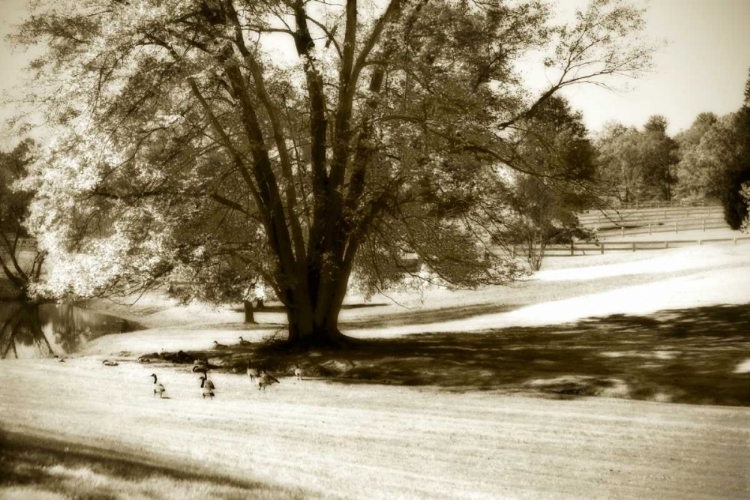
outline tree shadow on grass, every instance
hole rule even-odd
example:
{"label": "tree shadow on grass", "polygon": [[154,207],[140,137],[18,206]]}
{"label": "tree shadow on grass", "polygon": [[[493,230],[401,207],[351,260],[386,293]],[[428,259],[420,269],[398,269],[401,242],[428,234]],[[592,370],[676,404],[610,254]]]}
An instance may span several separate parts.
{"label": "tree shadow on grass", "polygon": [[396,315],[381,316],[365,318],[354,320],[343,321],[342,326],[350,328],[385,328],[394,326],[428,324],[449,321],[456,321],[486,314],[496,314],[511,311],[521,306],[514,305],[491,303],[485,303],[433,309],[419,309],[411,311],[406,311]]}
{"label": "tree shadow on grass", "polygon": [[47,498],[51,494],[61,495],[66,498],[88,499],[143,498],[168,499],[172,498],[275,499],[302,498],[307,497],[300,491],[256,482],[242,481],[183,466],[154,465],[138,457],[128,456],[118,451],[109,451],[69,444],[59,441],[9,433],[0,430],[0,496]]}
{"label": "tree shadow on grass", "polygon": [[600,396],[700,404],[750,405],[750,373],[738,367],[750,357],[750,304],[662,311],[648,316],[613,315],[608,317],[587,319],[574,324],[529,328],[512,328],[474,333],[449,333],[417,334],[399,338],[362,341],[343,351],[315,352],[308,355],[289,354],[267,347],[257,347],[253,358],[282,373],[291,371],[294,363],[299,363],[307,376],[322,376],[341,383],[375,383],[420,386],[436,386],[455,391],[486,390],[550,394],[561,397]]}
{"label": "tree shadow on grass", "polygon": [[[262,307],[256,307],[254,310],[255,313],[265,313],[269,312],[278,313],[286,313],[286,310],[283,305],[276,304],[274,305],[265,305]],[[357,309],[366,309],[386,306],[389,304],[383,303],[365,303],[363,304],[346,304],[342,305],[342,310]],[[243,306],[231,308],[235,312],[244,312],[244,308]]]}

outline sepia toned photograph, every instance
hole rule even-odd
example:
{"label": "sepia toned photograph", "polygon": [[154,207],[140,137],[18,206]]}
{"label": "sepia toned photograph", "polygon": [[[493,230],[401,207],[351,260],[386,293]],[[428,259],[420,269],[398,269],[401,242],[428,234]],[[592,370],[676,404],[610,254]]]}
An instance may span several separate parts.
{"label": "sepia toned photograph", "polygon": [[750,499],[750,0],[0,0],[0,500],[176,499],[180,500],[607,499]]}

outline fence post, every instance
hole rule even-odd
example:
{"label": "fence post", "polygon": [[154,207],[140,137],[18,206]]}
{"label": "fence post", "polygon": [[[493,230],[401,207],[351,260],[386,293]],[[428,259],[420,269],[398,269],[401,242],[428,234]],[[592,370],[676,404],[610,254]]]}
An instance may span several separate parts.
{"label": "fence post", "polygon": [[733,240],[733,244],[736,244],[737,243],[737,239],[736,236]]}
{"label": "fence post", "polygon": [[621,236],[624,237],[624,226],[621,226]]}
{"label": "fence post", "polygon": [[706,222],[704,218],[702,222],[703,228],[704,233],[706,229]]}
{"label": "fence post", "polygon": [[702,240],[698,240],[699,246],[702,246]]}
{"label": "fence post", "polygon": [[663,243],[665,244],[664,248],[666,249],[670,248],[668,247],[669,243],[670,242],[666,241]]}
{"label": "fence post", "polygon": [[634,253],[636,250],[636,242],[633,242],[632,245],[632,249]]}
{"label": "fence post", "polygon": [[601,254],[604,254],[604,242],[601,242],[601,246],[600,244],[601,250]]}
{"label": "fence post", "polygon": [[571,253],[571,256],[574,256],[574,241],[571,241],[570,249]]}

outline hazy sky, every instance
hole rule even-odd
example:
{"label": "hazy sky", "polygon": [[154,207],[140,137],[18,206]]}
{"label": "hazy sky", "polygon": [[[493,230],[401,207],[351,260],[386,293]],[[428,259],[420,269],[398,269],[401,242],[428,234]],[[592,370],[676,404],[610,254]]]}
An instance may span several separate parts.
{"label": "hazy sky", "polygon": [[[750,0],[635,0],[635,4],[647,6],[648,35],[652,38],[667,40],[669,44],[656,55],[654,72],[630,83],[632,91],[615,93],[592,86],[576,87],[566,93],[574,107],[582,111],[587,125],[594,132],[600,130],[603,124],[612,120],[631,125],[642,126],[650,115],[659,114],[666,116],[670,124],[669,131],[675,133],[690,126],[697,113],[711,111],[720,115],[737,110],[742,102],[744,87],[750,68]],[[26,0],[0,0],[0,91],[12,91],[16,88],[19,74],[28,56],[13,52],[4,38],[10,29],[10,25],[23,17]],[[587,0],[557,0],[558,8],[562,15],[570,14],[575,7],[585,5]],[[0,125],[0,147],[14,142],[4,125]],[[0,108],[0,119],[4,119],[13,111],[7,106]]]}
{"label": "hazy sky", "polygon": [[[574,87],[566,94],[576,108],[582,110],[587,126],[594,131],[599,130],[604,123],[614,120],[630,125],[642,126],[650,115],[659,114],[666,116],[670,124],[669,133],[675,133],[688,127],[700,112],[711,111],[720,115],[735,111],[742,105],[745,84],[750,72],[750,0],[653,0],[635,2],[648,8],[646,15],[648,35],[655,39],[665,39],[669,44],[660,50],[654,58],[655,66],[652,73],[630,83],[635,89],[626,93],[614,93],[591,86]],[[587,4],[582,0],[559,0],[562,8]]]}

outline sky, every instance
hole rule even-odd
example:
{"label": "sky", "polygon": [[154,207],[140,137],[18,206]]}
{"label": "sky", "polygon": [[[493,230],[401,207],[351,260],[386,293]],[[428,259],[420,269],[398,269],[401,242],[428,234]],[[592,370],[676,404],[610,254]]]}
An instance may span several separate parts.
{"label": "sky", "polygon": [[[749,76],[750,66],[750,0],[653,0],[634,2],[646,6],[647,35],[655,40],[666,40],[667,44],[654,57],[654,70],[631,83],[632,91],[615,93],[591,86],[576,86],[566,93],[574,107],[582,111],[588,129],[598,131],[607,121],[618,121],[627,125],[643,126],[650,115],[661,114],[669,120],[669,133],[674,134],[689,127],[699,113],[708,111],[721,115],[735,111],[742,105],[745,84]],[[586,1],[572,0],[558,0],[562,7],[570,9],[571,5],[585,5]]]}
{"label": "sky", "polygon": [[[583,112],[584,120],[590,131],[596,134],[608,121],[616,121],[627,125],[642,126],[652,114],[664,115],[669,123],[668,133],[674,134],[689,127],[700,112],[713,112],[720,115],[735,111],[741,106],[745,84],[750,68],[750,0],[633,0],[634,4],[646,7],[647,36],[653,40],[665,40],[668,44],[656,54],[654,70],[638,79],[626,83],[631,90],[614,92],[588,85],[575,87],[565,92],[573,107]],[[0,0],[0,93],[13,93],[19,85],[19,76],[29,56],[13,50],[5,39],[13,23],[19,22],[26,13],[24,6],[29,0]],[[556,7],[562,19],[571,15],[575,8],[585,6],[587,0],[557,0]],[[17,142],[4,125],[0,123],[0,148]],[[12,106],[0,104],[0,120],[4,120],[14,112]]]}

